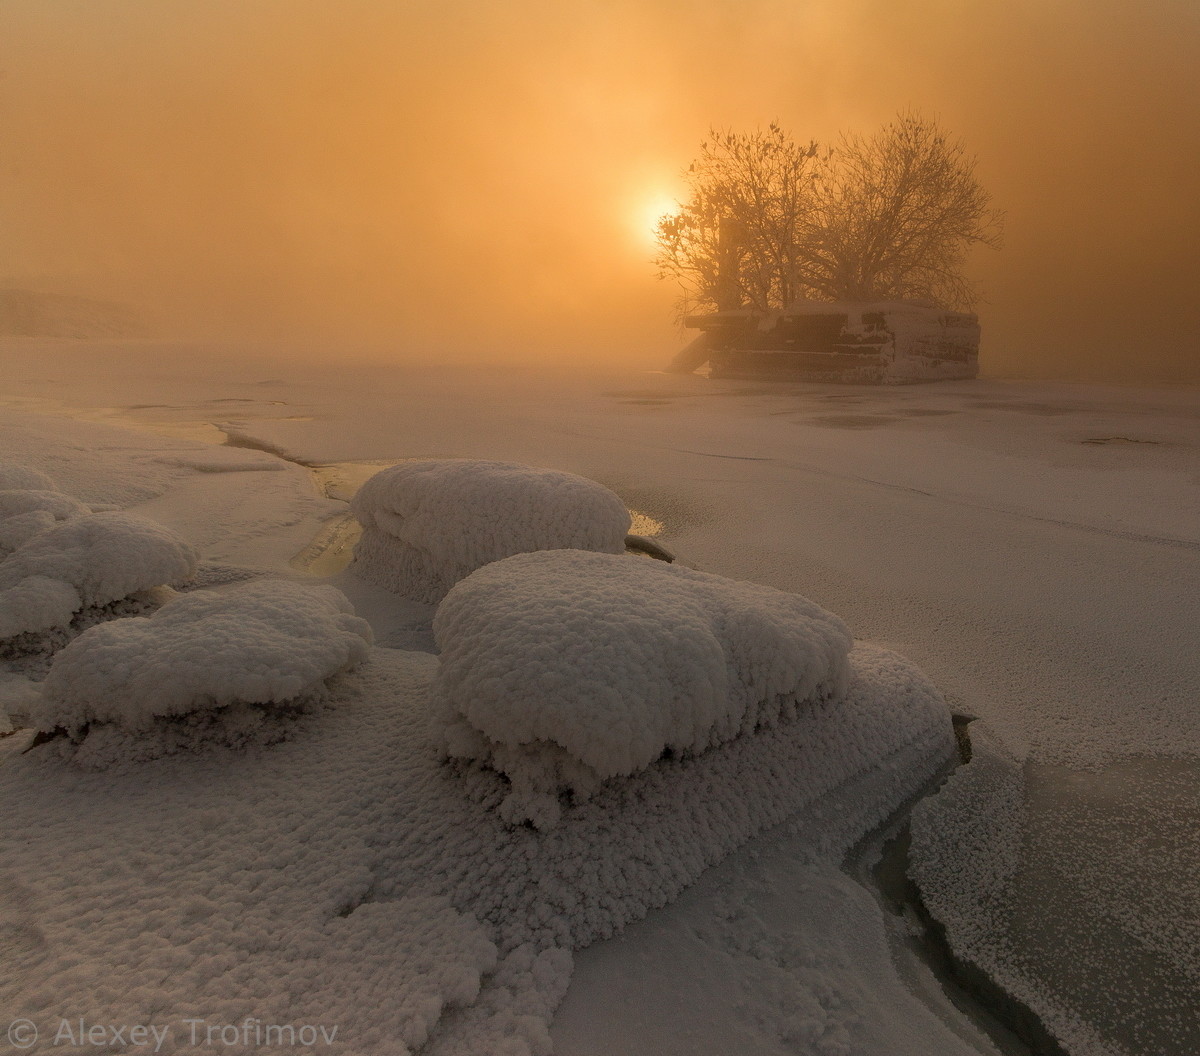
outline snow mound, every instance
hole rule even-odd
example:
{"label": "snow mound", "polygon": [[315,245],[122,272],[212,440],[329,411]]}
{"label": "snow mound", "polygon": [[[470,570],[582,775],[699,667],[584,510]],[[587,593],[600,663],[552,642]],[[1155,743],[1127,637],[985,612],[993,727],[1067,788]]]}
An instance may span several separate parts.
{"label": "snow mound", "polygon": [[47,475],[36,469],[11,463],[0,463],[0,559],[4,558],[37,535],[54,526],[57,522],[93,512],[88,507],[74,498],[58,491],[56,485]]}
{"label": "snow mound", "polygon": [[55,491],[26,489],[0,490],[0,558],[4,558],[34,537],[51,528],[58,522],[92,513],[88,507],[71,497]]}
{"label": "snow mound", "polygon": [[39,470],[21,465],[12,463],[0,462],[0,490],[26,490],[57,491],[57,486],[51,478]]}
{"label": "snow mound", "polygon": [[102,606],[150,588],[187,581],[196,573],[196,553],[169,528],[120,512],[107,512],[72,518],[35,535],[0,562],[0,640],[27,633],[47,631],[67,625],[77,611],[90,606]]}
{"label": "snow mound", "polygon": [[456,586],[438,608],[433,625],[441,658],[431,697],[448,756],[480,761],[505,774],[513,785],[500,810],[507,821],[531,820],[544,829],[558,822],[560,791],[586,799],[605,779],[632,774],[663,756],[695,754],[766,725],[791,718],[806,705],[839,698],[845,691],[852,638],[842,621],[801,596],[675,566],[571,549],[518,555],[483,567]]}
{"label": "snow mound", "polygon": [[576,549],[620,554],[632,520],[623,502],[604,486],[576,475],[514,463],[476,460],[422,460],[393,466],[368,479],[352,501],[351,508],[365,530],[355,549],[354,571],[392,591],[426,603],[437,603],[457,581],[484,565],[520,553],[543,550]]}
{"label": "snow mound", "polygon": [[0,520],[36,511],[48,512],[55,520],[64,520],[91,513],[90,508],[72,497],[53,490],[39,489],[0,489]]}
{"label": "snow mound", "polygon": [[134,734],[147,730],[156,719],[211,711],[235,704],[278,704],[321,693],[328,678],[366,659],[372,639],[369,624],[355,616],[348,600],[335,588],[264,579],[223,591],[201,591],[177,597],[150,616],[114,621],[91,628],[58,654],[45,681],[44,698],[33,718],[43,732],[62,727],[73,735],[93,723],[109,723]]}
{"label": "snow mound", "polygon": [[46,510],[31,510],[0,520],[0,559],[6,557],[34,537],[53,527],[56,522],[54,515]]}

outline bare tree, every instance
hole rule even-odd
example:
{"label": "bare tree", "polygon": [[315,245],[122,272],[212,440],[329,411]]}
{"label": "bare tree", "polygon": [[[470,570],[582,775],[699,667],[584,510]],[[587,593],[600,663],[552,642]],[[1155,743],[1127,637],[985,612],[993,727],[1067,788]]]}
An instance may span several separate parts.
{"label": "bare tree", "polygon": [[845,300],[918,299],[949,307],[969,307],[978,297],[963,270],[972,244],[999,247],[1002,219],[974,175],[975,160],[933,122],[909,112],[869,137],[844,135],[834,151],[797,143],[776,125],[751,133],[715,132],[687,173],[689,198],[676,215],[663,217],[657,229],[660,275],[676,278],[684,289],[683,309],[748,306],[760,309],[784,308],[798,299]]}
{"label": "bare tree", "polygon": [[816,186],[817,205],[809,214],[813,227],[799,235],[805,246],[803,281],[818,298],[857,300],[919,299],[947,307],[969,308],[977,299],[977,290],[963,274],[970,246],[978,244],[999,248],[1003,216],[991,208],[991,197],[974,176],[975,159],[967,155],[962,144],[916,113],[907,113],[869,137],[844,134],[826,172]]}
{"label": "bare tree", "polygon": [[709,140],[701,145],[701,155],[685,172],[689,196],[677,214],[661,217],[656,233],[659,252],[655,260],[661,276],[675,278],[684,290],[683,306],[730,308],[746,304],[763,309],[789,303],[805,292],[796,285],[800,269],[798,233],[809,223],[807,215],[814,205],[813,180],[820,161],[816,143],[799,144],[773,123],[765,130],[743,133],[711,131]]}

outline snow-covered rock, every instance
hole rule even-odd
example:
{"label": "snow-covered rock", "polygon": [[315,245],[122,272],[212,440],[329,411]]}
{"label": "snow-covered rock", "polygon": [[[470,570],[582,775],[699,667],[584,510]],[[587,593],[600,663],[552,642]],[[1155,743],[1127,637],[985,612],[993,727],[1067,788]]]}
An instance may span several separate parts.
{"label": "snow-covered rock", "polygon": [[48,510],[32,510],[23,514],[4,518],[0,523],[0,560],[6,558],[9,554],[23,546],[36,535],[40,535],[55,526],[54,515]]}
{"label": "snow-covered rock", "polygon": [[321,694],[328,678],[366,659],[372,639],[369,624],[355,616],[348,600],[334,587],[261,579],[222,591],[199,591],[177,597],[149,617],[118,620],[91,628],[58,654],[45,681],[43,700],[33,714],[38,727],[46,732],[60,727],[73,734],[94,723],[107,723],[134,734],[147,730],[157,719],[219,709],[234,704],[279,704]]}
{"label": "snow-covered rock", "polygon": [[350,505],[365,530],[355,549],[354,571],[392,591],[426,603],[437,603],[456,582],[483,565],[516,554],[539,550],[578,549],[621,554],[631,518],[623,502],[604,486],[576,475],[514,463],[477,460],[423,460],[396,465],[369,478]]}
{"label": "snow-covered rock", "polygon": [[57,490],[56,485],[47,475],[36,469],[11,463],[0,463],[0,559],[4,558],[35,536],[52,527],[58,522],[92,512],[88,507],[76,499]]}
{"label": "snow-covered rock", "polygon": [[53,514],[46,510],[32,510],[0,520],[0,559],[4,558],[37,535],[55,526],[56,520]]}
{"label": "snow-covered rock", "polygon": [[514,556],[481,568],[452,589],[435,614],[434,629],[441,656],[432,701],[447,755],[483,762],[508,776],[513,786],[501,809],[507,821],[531,820],[543,828],[556,824],[562,790],[586,799],[605,779],[641,771],[664,754],[693,754],[794,715],[804,706],[842,696],[846,687],[851,636],[841,620],[798,595],[674,566],[608,554],[555,550]]}
{"label": "snow-covered rock", "polygon": [[90,508],[72,497],[56,491],[27,489],[0,490],[0,560],[34,537],[59,522],[92,513]]}
{"label": "snow-covered rock", "polygon": [[65,520],[93,512],[90,508],[72,497],[57,491],[42,489],[0,489],[0,520],[34,511],[43,511],[48,513],[56,520]]}
{"label": "snow-covered rock", "polygon": [[0,490],[27,489],[47,491],[56,491],[57,487],[53,480],[43,472],[34,468],[14,463],[0,462]]}
{"label": "snow-covered rock", "polygon": [[132,515],[116,512],[106,512],[72,518],[35,534],[0,562],[0,640],[31,632],[42,632],[64,626],[83,607],[101,606],[154,587],[184,583],[195,574],[197,558],[193,549],[167,528]]}

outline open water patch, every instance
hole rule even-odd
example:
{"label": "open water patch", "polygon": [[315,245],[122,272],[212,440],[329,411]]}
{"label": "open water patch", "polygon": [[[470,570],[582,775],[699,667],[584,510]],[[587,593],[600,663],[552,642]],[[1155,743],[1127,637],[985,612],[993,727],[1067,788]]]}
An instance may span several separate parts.
{"label": "open water patch", "polygon": [[[901,974],[911,977],[924,970],[936,981],[949,1004],[982,1031],[1004,1056],[1069,1056],[1068,1052],[1030,1006],[1012,995],[980,968],[955,954],[944,927],[926,907],[919,888],[910,875],[911,813],[919,802],[937,793],[956,767],[970,764],[972,753],[968,716],[955,715],[953,720],[958,760],[933,779],[855,846],[846,857],[845,869],[875,896],[883,910],[889,937]],[[915,993],[923,992],[919,985],[911,986]]]}
{"label": "open water patch", "polygon": [[1091,445],[1161,445],[1161,441],[1123,436],[1084,438],[1080,443]]}

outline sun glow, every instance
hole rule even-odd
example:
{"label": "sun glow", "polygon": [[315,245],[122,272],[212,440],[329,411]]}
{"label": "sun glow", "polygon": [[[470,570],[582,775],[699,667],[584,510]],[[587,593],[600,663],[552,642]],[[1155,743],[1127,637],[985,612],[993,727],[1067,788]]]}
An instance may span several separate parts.
{"label": "sun glow", "polygon": [[651,246],[655,244],[658,225],[663,216],[678,214],[680,206],[677,200],[664,193],[660,193],[643,200],[634,221],[636,231],[644,243]]}

